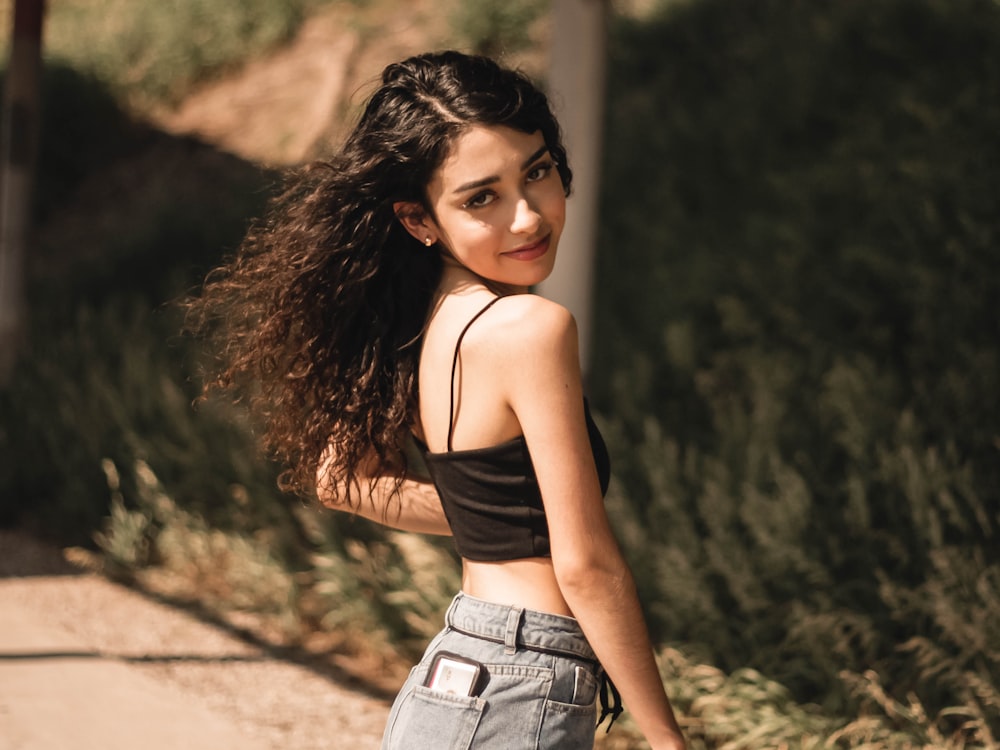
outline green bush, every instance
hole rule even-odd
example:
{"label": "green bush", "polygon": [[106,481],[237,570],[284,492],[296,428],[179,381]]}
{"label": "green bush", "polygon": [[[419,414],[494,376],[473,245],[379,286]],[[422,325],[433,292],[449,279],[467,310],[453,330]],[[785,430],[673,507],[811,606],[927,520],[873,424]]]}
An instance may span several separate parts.
{"label": "green bush", "polygon": [[232,157],[196,143],[159,134],[127,116],[99,80],[54,66],[46,76],[42,148],[39,161],[38,190],[42,224],[27,264],[30,319],[27,348],[11,388],[0,394],[0,446],[5,456],[0,482],[4,519],[24,518],[48,536],[75,543],[87,543],[108,508],[102,460],[128,467],[138,460],[151,460],[162,475],[184,481],[183,501],[198,503],[200,496],[259,471],[250,435],[233,435],[230,415],[211,412],[196,421],[190,408],[198,387],[190,372],[197,360],[198,350],[180,339],[181,313],[174,305],[243,233],[247,216],[259,209],[268,175]]}
{"label": "green bush", "polygon": [[524,50],[532,44],[530,32],[532,24],[542,16],[546,8],[539,0],[481,0],[475,3],[459,2],[454,4],[450,12],[451,24],[462,43],[462,47],[472,52],[498,58]]}
{"label": "green bush", "polygon": [[[957,622],[997,613],[998,529],[1000,321],[993,308],[1000,293],[1000,170],[1000,101],[990,93],[1000,78],[1000,7],[986,1],[884,0],[873,3],[806,4],[783,0],[742,3],[705,0],[670,4],[646,22],[618,20],[612,38],[596,333],[595,399],[608,415],[618,486],[614,506],[660,638],[698,644],[710,662],[729,670],[749,666],[835,711],[855,710],[839,674],[877,670],[901,701],[911,689],[931,711],[964,704],[998,732],[998,634],[988,629],[975,638]],[[944,592],[946,571],[969,590],[961,598]],[[956,569],[960,553],[974,562]]]}

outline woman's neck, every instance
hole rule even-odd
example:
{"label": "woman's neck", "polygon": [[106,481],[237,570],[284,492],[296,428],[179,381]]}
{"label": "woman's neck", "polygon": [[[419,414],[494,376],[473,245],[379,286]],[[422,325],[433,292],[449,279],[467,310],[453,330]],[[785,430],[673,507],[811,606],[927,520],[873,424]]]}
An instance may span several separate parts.
{"label": "woman's neck", "polygon": [[473,293],[479,290],[485,289],[499,296],[506,296],[530,292],[529,288],[500,283],[481,277],[455,261],[446,259],[442,276],[437,292],[439,298],[449,295],[464,295]]}

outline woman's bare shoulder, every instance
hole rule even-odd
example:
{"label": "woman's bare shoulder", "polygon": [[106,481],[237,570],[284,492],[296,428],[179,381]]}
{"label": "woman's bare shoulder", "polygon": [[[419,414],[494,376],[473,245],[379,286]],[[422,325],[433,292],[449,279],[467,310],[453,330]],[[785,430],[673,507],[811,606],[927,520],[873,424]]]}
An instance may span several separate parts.
{"label": "woman's bare shoulder", "polygon": [[561,381],[578,376],[578,339],[576,323],[569,310],[555,302],[532,294],[523,294],[504,298],[491,309],[478,336],[477,349],[484,363],[499,383],[506,383],[505,388],[516,390],[530,383],[540,385],[554,375]]}
{"label": "woman's bare shoulder", "polygon": [[517,358],[527,355],[536,355],[539,349],[550,350],[553,346],[576,341],[577,334],[575,321],[569,310],[555,302],[534,294],[518,294],[502,299],[494,308],[490,323],[489,337],[496,345]]}

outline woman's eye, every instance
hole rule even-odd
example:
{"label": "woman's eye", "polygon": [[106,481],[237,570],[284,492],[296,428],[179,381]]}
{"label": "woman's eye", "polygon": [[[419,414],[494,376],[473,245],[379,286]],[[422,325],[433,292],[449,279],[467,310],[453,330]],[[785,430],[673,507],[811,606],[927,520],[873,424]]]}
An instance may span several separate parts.
{"label": "woman's eye", "polygon": [[546,163],[537,164],[528,171],[527,178],[529,182],[537,181],[543,179],[550,174],[554,166],[551,162],[544,162]]}
{"label": "woman's eye", "polygon": [[489,192],[484,192],[475,195],[463,204],[463,208],[478,208],[483,207],[493,202],[496,196]]}

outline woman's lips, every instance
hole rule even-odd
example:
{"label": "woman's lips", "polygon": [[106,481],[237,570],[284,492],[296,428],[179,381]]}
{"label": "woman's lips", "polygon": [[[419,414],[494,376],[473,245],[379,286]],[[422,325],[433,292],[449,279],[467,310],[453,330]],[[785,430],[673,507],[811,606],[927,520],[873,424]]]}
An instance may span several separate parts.
{"label": "woman's lips", "polygon": [[550,236],[547,236],[542,239],[529,245],[525,245],[503,254],[507,257],[523,261],[527,261],[534,260],[542,256],[548,251],[550,244]]}

